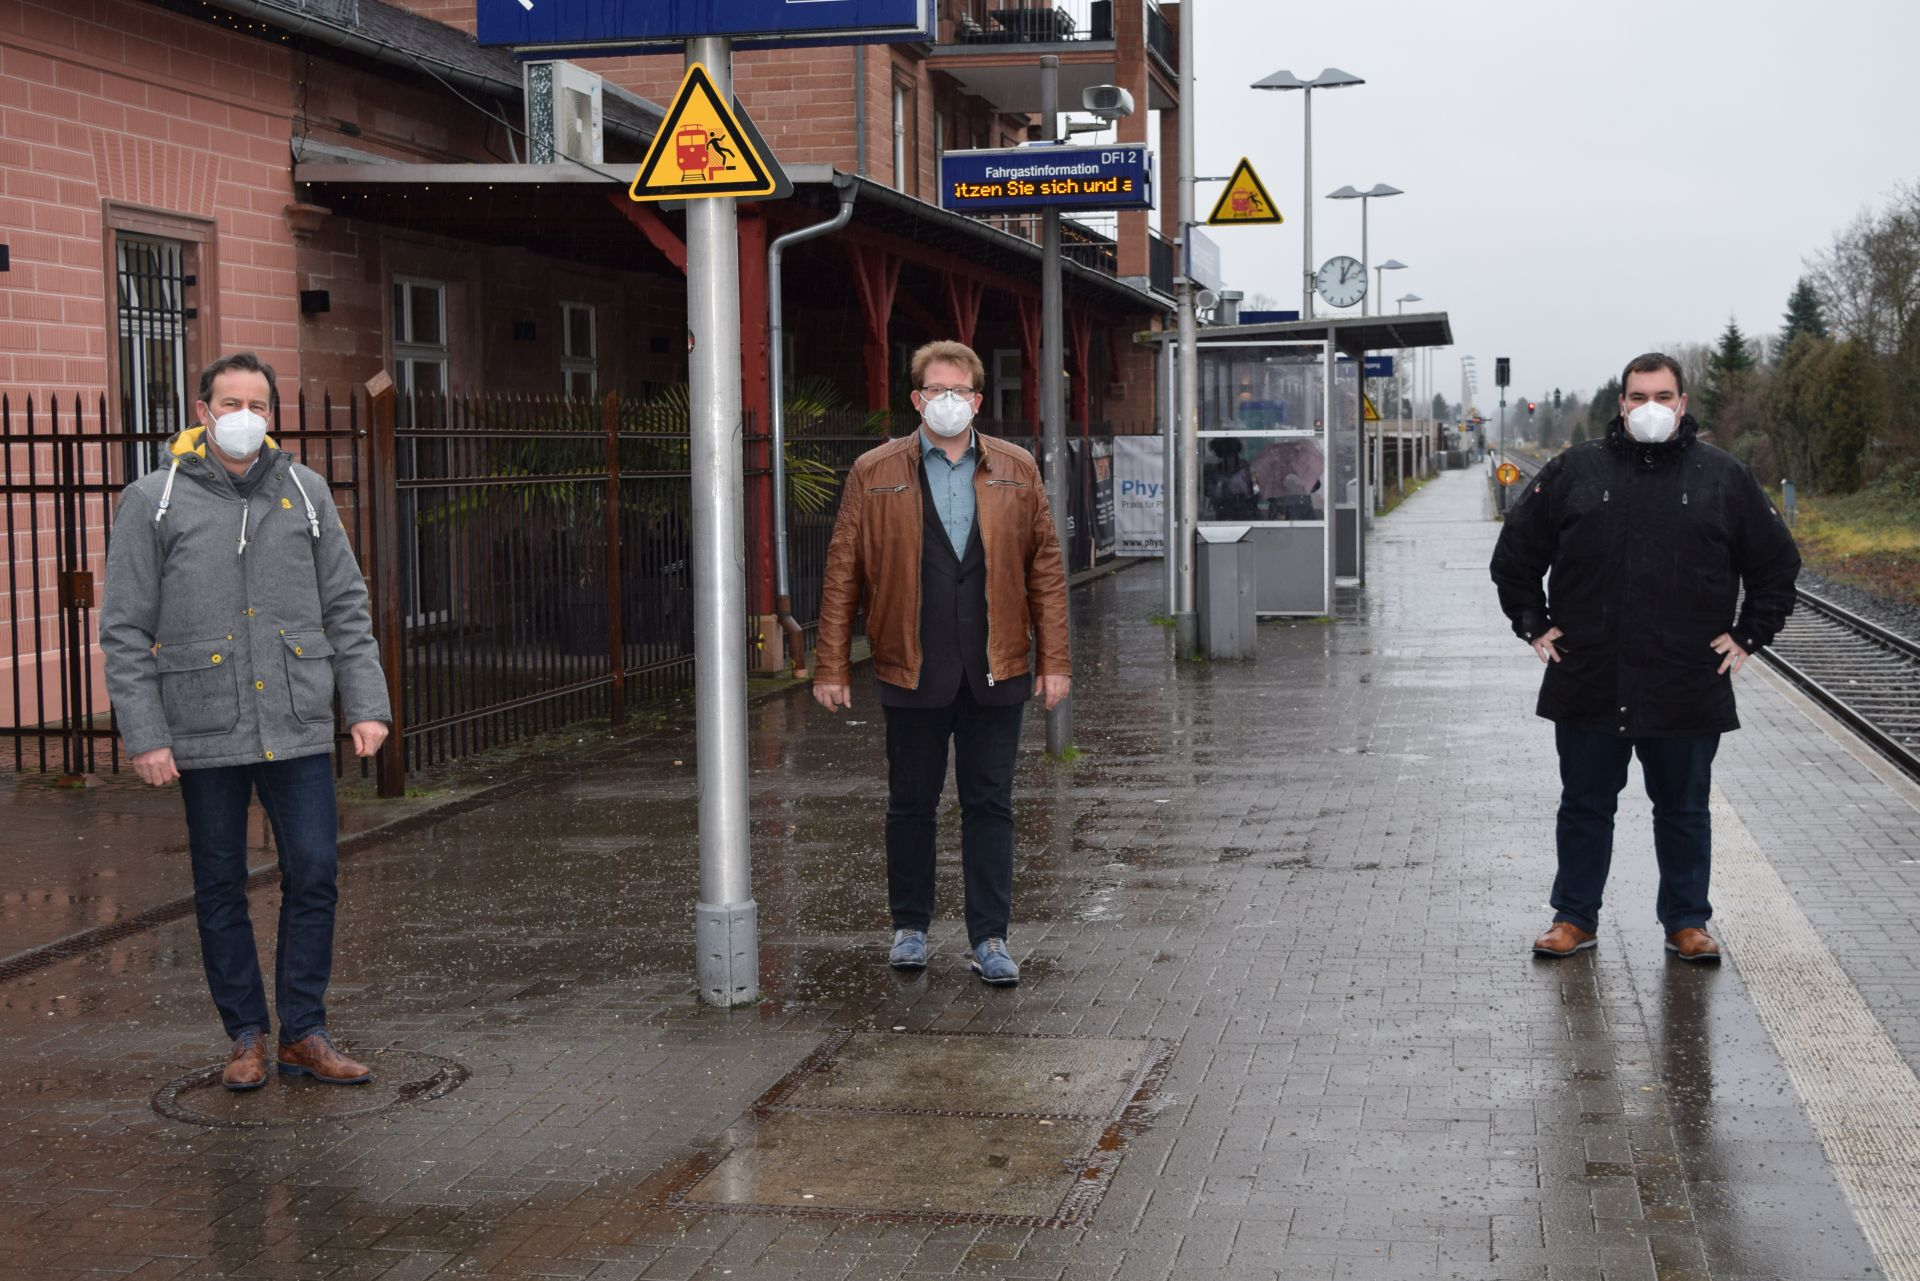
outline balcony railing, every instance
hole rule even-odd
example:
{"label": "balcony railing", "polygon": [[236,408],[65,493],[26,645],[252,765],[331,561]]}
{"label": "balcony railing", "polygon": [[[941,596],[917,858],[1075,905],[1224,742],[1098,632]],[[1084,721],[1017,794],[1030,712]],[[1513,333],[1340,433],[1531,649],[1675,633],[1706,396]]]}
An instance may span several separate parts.
{"label": "balcony railing", "polygon": [[1170,297],[1174,292],[1177,252],[1175,244],[1161,236],[1158,231],[1151,231],[1149,237],[1149,279],[1151,288]]}
{"label": "balcony railing", "polygon": [[1048,4],[1017,4],[1002,0],[955,0],[951,12],[955,22],[955,41],[964,44],[1046,44],[1113,40],[1112,0],[1061,0]]}
{"label": "balcony railing", "polygon": [[1178,55],[1176,38],[1171,26],[1153,0],[1148,0],[1146,11],[1146,40],[1149,53],[1157,58],[1168,75],[1178,77]]}

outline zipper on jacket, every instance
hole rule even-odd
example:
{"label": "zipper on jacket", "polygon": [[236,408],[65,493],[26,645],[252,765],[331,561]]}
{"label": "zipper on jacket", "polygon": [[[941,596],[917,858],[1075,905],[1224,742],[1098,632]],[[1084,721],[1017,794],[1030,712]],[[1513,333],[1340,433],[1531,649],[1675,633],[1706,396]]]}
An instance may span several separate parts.
{"label": "zipper on jacket", "polygon": [[896,493],[905,491],[909,486],[905,484],[898,484],[900,485],[869,487],[867,493]]}
{"label": "zipper on jacket", "polygon": [[242,509],[242,519],[237,550],[237,555],[243,556],[248,544],[247,534],[248,516],[251,501],[243,500]]}
{"label": "zipper on jacket", "polygon": [[[988,540],[985,532],[986,524],[983,511],[977,511],[976,516],[982,544],[982,569],[985,580],[987,668],[986,678],[989,689],[996,687],[993,670],[992,611],[991,603],[992,585],[991,562],[988,552]],[[989,486],[1000,483],[988,476],[986,482]]]}

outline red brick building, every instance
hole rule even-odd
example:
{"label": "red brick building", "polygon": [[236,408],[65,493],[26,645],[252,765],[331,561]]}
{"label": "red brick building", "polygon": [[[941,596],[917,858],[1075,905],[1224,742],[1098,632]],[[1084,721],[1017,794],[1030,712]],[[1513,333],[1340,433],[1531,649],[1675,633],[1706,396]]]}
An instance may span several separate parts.
{"label": "red brick building", "polygon": [[[16,405],[27,395],[104,398],[115,427],[163,433],[187,423],[198,368],[222,350],[254,349],[279,369],[283,391],[341,392],[386,369],[403,390],[537,394],[645,393],[685,382],[685,286],[680,214],[632,204],[624,192],[681,71],[678,55],[582,61],[600,77],[601,163],[531,162],[522,65],[473,43],[471,2],[358,0],[8,0],[0,9],[0,318],[0,387]],[[795,179],[795,197],[741,208],[745,402],[763,431],[768,403],[764,261],[768,239],[835,210],[834,171],[859,177],[852,225],[788,255],[788,376],[827,378],[855,408],[903,406],[905,357],[921,341],[958,334],[989,360],[989,416],[1032,423],[1038,383],[1038,248],[1020,221],[992,227],[930,204],[941,151],[1023,141],[1038,103],[1038,53],[1060,55],[1064,104],[1086,83],[1120,83],[1140,106],[1118,138],[1161,142],[1161,229],[1145,213],[1068,226],[1069,420],[1114,431],[1153,430],[1156,368],[1131,335],[1161,325],[1170,306],[1176,7],[1149,0],[1069,0],[1031,10],[943,0],[934,44],[748,52],[736,58],[736,95]],[[770,593],[765,555],[749,555],[757,613]],[[13,594],[14,617],[34,606]]]}

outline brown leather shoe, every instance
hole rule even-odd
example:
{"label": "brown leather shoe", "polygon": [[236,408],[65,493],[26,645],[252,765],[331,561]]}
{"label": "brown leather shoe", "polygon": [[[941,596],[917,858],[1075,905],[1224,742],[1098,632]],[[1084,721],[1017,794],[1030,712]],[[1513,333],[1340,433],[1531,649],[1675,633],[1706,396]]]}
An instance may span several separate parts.
{"label": "brown leather shoe", "polygon": [[246,1091],[259,1088],[265,1083],[267,1072],[267,1056],[265,1039],[258,1030],[250,1030],[241,1034],[233,1043],[228,1061],[222,1073],[222,1084],[230,1091]]}
{"label": "brown leather shoe", "polygon": [[1569,922],[1555,922],[1547,932],[1533,942],[1532,949],[1536,956],[1562,958],[1597,947],[1597,935],[1583,930]]}
{"label": "brown leather shoe", "polygon": [[292,1044],[280,1044],[278,1051],[278,1071],[290,1075],[309,1075],[326,1084],[356,1084],[370,1081],[373,1075],[368,1067],[347,1057],[338,1050],[324,1029],[312,1033]]}
{"label": "brown leather shoe", "polygon": [[1669,934],[1666,940],[1666,950],[1675,954],[1680,960],[1693,963],[1719,964],[1722,951],[1717,943],[1703,927],[1689,927]]}

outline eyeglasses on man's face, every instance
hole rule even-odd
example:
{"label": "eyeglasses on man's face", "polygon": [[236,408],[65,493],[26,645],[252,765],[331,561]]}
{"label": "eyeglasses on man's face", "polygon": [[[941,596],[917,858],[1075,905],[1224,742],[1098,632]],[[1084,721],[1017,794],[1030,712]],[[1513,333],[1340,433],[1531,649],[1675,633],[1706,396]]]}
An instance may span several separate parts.
{"label": "eyeglasses on man's face", "polygon": [[921,389],[921,394],[929,399],[949,393],[965,398],[970,398],[977,394],[974,388],[966,386],[957,386],[929,385]]}

